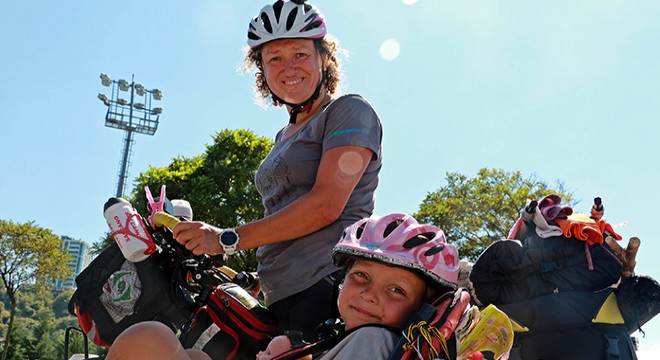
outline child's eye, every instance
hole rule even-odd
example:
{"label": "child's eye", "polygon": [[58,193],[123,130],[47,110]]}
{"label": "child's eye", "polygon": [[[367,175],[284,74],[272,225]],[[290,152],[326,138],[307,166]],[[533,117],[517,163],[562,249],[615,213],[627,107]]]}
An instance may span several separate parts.
{"label": "child's eye", "polygon": [[398,287],[391,287],[390,290],[391,291],[396,294],[399,295],[404,295],[406,294],[404,290],[402,288]]}
{"label": "child's eye", "polygon": [[361,271],[356,271],[352,273],[353,276],[358,279],[368,280],[368,278],[369,278],[367,274]]}

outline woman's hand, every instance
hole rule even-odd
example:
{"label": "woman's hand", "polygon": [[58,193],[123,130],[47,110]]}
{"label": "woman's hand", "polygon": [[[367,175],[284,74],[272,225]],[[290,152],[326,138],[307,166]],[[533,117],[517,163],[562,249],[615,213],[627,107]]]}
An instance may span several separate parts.
{"label": "woman's hand", "polygon": [[173,235],[176,241],[185,246],[185,248],[191,251],[196,255],[207,254],[219,254],[223,252],[218,240],[221,229],[203,222],[193,221],[189,222],[181,222],[176,225],[173,230]]}

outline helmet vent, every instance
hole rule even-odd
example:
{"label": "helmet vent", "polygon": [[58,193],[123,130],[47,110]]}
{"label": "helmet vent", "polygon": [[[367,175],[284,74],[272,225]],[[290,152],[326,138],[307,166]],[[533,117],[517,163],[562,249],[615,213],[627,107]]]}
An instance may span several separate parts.
{"label": "helmet vent", "polygon": [[424,233],[415,236],[403,243],[403,248],[408,249],[410,249],[425,243],[429,241],[430,238],[433,238],[434,234],[432,233]]}
{"label": "helmet vent", "polygon": [[384,231],[383,236],[386,237],[390,235],[403,221],[404,220],[398,219],[397,219],[388,224]]}
{"label": "helmet vent", "polygon": [[275,14],[276,22],[278,23],[280,22],[280,18],[281,12],[283,6],[283,2],[282,0],[278,0],[273,6],[274,14]]}
{"label": "helmet vent", "polygon": [[271,33],[273,32],[271,23],[269,18],[267,14],[265,12],[261,14],[261,17],[263,24],[264,27],[267,32]]}
{"label": "helmet vent", "polygon": [[248,31],[248,39],[255,40],[260,40],[260,37],[255,34],[254,32],[250,31]]}
{"label": "helmet vent", "polygon": [[439,245],[430,249],[425,252],[424,253],[425,256],[431,256],[441,252],[444,248],[444,245]]}
{"label": "helmet vent", "polygon": [[293,26],[297,17],[298,9],[297,7],[290,12],[287,18],[286,26],[286,30],[289,31]]}
{"label": "helmet vent", "polygon": [[[317,19],[313,21],[308,23],[308,25],[304,27],[301,31],[302,32],[308,31],[312,29],[314,29],[320,27],[323,22],[322,20]],[[307,22],[312,19],[317,17],[316,16],[314,13],[307,18],[305,22]]]}
{"label": "helmet vent", "polygon": [[356,238],[360,239],[364,230],[365,224],[363,224],[358,228],[356,230]]}
{"label": "helmet vent", "polygon": [[308,15],[304,22],[308,22],[316,17],[316,14],[312,14]]}

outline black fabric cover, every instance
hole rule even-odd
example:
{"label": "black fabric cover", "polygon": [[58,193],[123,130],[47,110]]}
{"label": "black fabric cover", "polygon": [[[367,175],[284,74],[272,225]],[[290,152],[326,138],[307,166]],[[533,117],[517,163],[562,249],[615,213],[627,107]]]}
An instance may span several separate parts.
{"label": "black fabric cover", "polygon": [[[568,291],[597,291],[616,283],[621,274],[621,261],[606,244],[587,246],[585,242],[576,239],[557,236],[543,239],[533,232],[528,232],[523,243],[516,240],[501,240],[490,245],[480,256],[474,264],[470,276],[477,297],[482,304],[506,304],[525,300],[552,293]],[[593,270],[589,269],[588,254],[591,258]]]}
{"label": "black fabric cover", "polygon": [[619,307],[629,332],[632,333],[640,329],[644,324],[657,315],[660,311],[660,284],[652,278],[647,276],[634,276],[622,284],[617,290],[617,296]]}

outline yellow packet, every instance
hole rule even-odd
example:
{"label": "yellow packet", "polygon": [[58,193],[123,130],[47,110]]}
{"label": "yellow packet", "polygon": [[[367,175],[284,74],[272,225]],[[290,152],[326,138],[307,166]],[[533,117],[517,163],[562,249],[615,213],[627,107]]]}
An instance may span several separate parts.
{"label": "yellow packet", "polygon": [[461,342],[458,351],[458,358],[461,359],[479,351],[490,351],[494,353],[497,360],[511,349],[513,342],[513,331],[511,323],[507,315],[492,304],[481,311],[481,316],[479,321]]}

